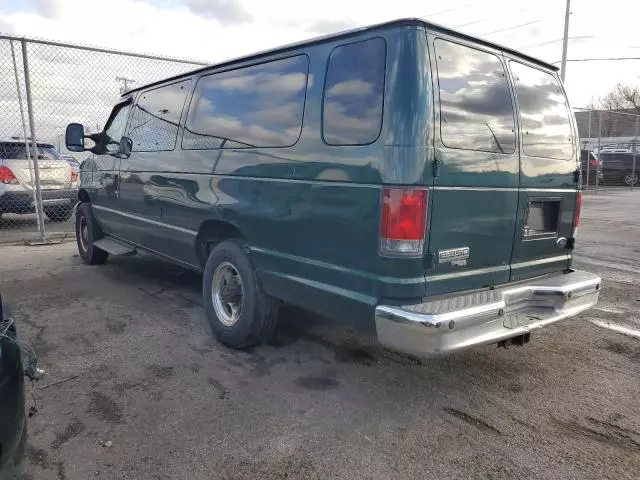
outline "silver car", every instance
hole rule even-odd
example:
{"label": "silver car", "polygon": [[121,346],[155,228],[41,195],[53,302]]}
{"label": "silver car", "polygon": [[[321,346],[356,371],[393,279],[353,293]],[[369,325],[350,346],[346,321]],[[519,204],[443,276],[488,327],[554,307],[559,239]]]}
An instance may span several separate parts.
{"label": "silver car", "polygon": [[[79,186],[79,171],[62,158],[53,145],[39,142],[37,146],[37,156],[44,213],[50,221],[66,221],[71,217],[76,200]],[[34,187],[35,177],[33,167],[27,159],[25,143],[24,139],[0,140],[0,216],[4,213],[13,213],[18,214],[33,213],[35,209]]]}

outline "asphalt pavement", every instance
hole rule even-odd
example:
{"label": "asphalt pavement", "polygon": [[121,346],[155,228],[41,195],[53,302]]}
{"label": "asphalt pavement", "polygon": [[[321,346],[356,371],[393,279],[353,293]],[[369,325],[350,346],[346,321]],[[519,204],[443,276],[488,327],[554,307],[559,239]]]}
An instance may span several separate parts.
{"label": "asphalt pavement", "polygon": [[[11,300],[23,335],[34,344],[46,374],[33,391],[37,413],[29,419],[29,438],[23,479],[377,479],[638,479],[640,470],[640,340],[633,335],[640,327],[640,223],[638,219],[640,192],[622,191],[585,195],[575,266],[601,274],[605,281],[599,307],[577,318],[535,333],[527,346],[501,349],[488,345],[445,357],[419,360],[380,348],[374,339],[295,309],[284,309],[276,335],[270,344],[247,351],[234,351],[219,345],[212,337],[201,307],[199,275],[144,255],[112,259],[104,266],[89,267],[80,262],[74,242],[38,247],[0,246],[0,292]],[[623,326],[627,335],[610,329]]]}

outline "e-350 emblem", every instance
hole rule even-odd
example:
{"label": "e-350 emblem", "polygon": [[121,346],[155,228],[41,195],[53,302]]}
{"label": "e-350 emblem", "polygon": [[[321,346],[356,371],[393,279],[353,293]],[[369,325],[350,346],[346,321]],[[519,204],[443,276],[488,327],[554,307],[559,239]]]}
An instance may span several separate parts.
{"label": "e-350 emblem", "polygon": [[458,266],[466,266],[469,257],[470,251],[469,247],[460,247],[451,249],[441,250],[438,253],[438,264],[450,263],[451,265]]}

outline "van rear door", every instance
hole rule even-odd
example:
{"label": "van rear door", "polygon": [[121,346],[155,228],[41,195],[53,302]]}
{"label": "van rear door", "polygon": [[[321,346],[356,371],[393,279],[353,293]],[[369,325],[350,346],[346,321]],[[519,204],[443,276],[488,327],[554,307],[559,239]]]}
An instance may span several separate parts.
{"label": "van rear door", "polygon": [[518,206],[517,227],[515,232],[511,280],[518,280],[566,269],[570,262],[570,251],[577,197],[579,174],[578,146],[576,141],[575,124],[564,90],[557,75],[553,72],[512,59],[509,65],[515,88],[521,129],[520,192]]}
{"label": "van rear door", "polygon": [[518,208],[519,161],[517,145],[515,105],[502,54],[489,48],[482,48],[439,34],[429,38],[435,109],[434,162],[435,162],[430,215],[427,281],[427,295],[431,295],[485,287],[507,283],[510,278],[510,265]]}

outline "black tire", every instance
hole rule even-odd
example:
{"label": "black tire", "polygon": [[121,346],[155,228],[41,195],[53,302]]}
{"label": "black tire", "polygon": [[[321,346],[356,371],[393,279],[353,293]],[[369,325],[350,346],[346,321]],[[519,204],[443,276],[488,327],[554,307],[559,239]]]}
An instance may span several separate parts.
{"label": "black tire", "polygon": [[20,466],[23,460],[25,454],[28,436],[28,431],[27,416],[25,413],[24,418],[24,423],[23,427],[22,436],[19,444],[14,455],[13,462],[16,467]]}
{"label": "black tire", "polygon": [[5,464],[3,468],[0,468],[0,480],[15,480],[23,477],[24,471],[24,465],[23,460],[26,448],[27,436],[27,426],[26,415],[25,417],[23,431],[21,439],[12,458]]}
{"label": "black tire", "polygon": [[[266,295],[256,275],[246,244],[238,240],[228,240],[220,243],[211,251],[205,267],[203,278],[203,300],[208,320],[212,327],[214,333],[220,342],[229,347],[238,349],[250,347],[267,341],[273,332],[278,318],[279,302]],[[241,281],[242,298],[240,302],[241,308],[236,322],[232,325],[225,324],[218,315],[214,306],[214,296],[212,288],[214,279],[214,275],[218,268],[225,265],[232,265]]]}
{"label": "black tire", "polygon": [[66,221],[70,219],[73,213],[73,206],[66,206],[64,207],[55,207],[45,208],[44,212],[48,219],[53,222],[62,222]]}
{"label": "black tire", "polygon": [[[91,203],[82,203],[78,205],[76,216],[76,222],[75,226],[78,249],[80,256],[84,262],[89,265],[96,265],[105,263],[108,257],[108,253],[94,246],[93,242],[103,237],[102,231],[92,215]],[[86,226],[86,230],[84,238],[82,231]]]}

